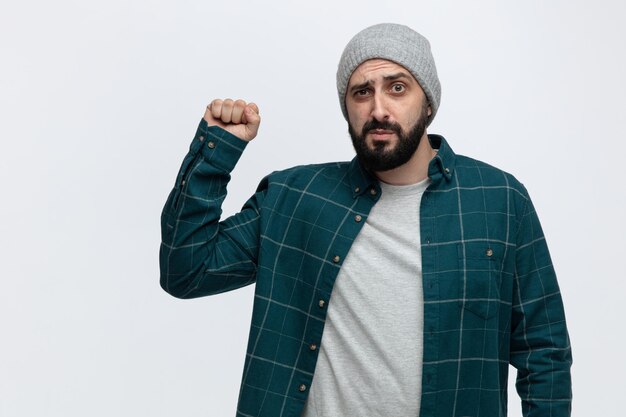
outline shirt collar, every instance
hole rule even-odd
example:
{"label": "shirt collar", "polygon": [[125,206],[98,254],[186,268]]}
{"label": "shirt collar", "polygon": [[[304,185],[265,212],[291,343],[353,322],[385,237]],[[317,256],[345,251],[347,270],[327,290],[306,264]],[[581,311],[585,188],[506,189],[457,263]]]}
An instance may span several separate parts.
{"label": "shirt collar", "polygon": [[[443,179],[450,181],[454,172],[456,156],[451,148],[443,136],[429,133],[428,138],[432,147],[437,150],[437,154],[430,162],[428,168],[428,176],[434,184],[438,183]],[[376,178],[361,166],[356,156],[351,162],[349,168],[349,175],[352,192],[354,198],[367,192],[368,195],[375,196],[380,193],[380,187]]]}
{"label": "shirt collar", "polygon": [[428,137],[432,147],[437,150],[436,156],[430,161],[428,169],[428,176],[434,184],[438,183],[444,178],[447,182],[451,181],[455,166],[456,158],[455,154],[443,136],[434,134],[429,134]]}
{"label": "shirt collar", "polygon": [[370,172],[363,168],[359,162],[357,157],[354,157],[349,166],[349,176],[353,199],[367,192],[368,195],[375,196],[379,193],[380,187],[376,178]]}

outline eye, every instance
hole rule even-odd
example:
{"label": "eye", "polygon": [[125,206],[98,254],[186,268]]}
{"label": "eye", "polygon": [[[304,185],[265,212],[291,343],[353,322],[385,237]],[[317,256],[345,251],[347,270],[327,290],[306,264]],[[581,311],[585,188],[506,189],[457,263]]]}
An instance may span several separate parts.
{"label": "eye", "polygon": [[366,88],[361,88],[363,89],[358,89],[353,92],[353,96],[356,98],[365,98],[369,96],[370,92],[370,90]]}
{"label": "eye", "polygon": [[398,93],[404,92],[406,88],[404,85],[405,84],[398,83],[396,83],[391,86],[393,92]]}

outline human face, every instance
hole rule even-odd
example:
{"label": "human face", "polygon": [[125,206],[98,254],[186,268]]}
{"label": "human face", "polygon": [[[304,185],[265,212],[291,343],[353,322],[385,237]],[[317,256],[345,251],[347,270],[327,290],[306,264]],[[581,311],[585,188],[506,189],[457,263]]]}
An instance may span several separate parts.
{"label": "human face", "polygon": [[424,134],[430,111],[425,95],[414,77],[403,67],[391,61],[376,59],[363,62],[354,72],[349,80],[346,96],[346,105],[349,121],[349,131],[358,157],[365,167],[375,172],[390,170],[406,163],[415,153]]}

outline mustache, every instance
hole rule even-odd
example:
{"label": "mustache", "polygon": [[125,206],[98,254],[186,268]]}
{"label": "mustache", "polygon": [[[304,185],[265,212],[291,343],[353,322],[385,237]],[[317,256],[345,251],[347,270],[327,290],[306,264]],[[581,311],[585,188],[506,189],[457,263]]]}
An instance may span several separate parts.
{"label": "mustache", "polygon": [[397,123],[388,121],[380,121],[373,119],[364,124],[362,128],[362,135],[365,136],[369,131],[378,129],[385,130],[389,130],[393,131],[399,135],[403,134],[401,126]]}

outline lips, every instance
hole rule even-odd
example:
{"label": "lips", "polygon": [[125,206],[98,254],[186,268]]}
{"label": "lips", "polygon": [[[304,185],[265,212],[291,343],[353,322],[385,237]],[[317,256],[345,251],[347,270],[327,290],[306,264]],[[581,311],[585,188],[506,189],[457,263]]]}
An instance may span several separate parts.
{"label": "lips", "polygon": [[368,132],[374,139],[385,139],[393,135],[395,135],[396,132],[392,130],[380,129],[373,129]]}
{"label": "lips", "polygon": [[378,142],[379,145],[385,145],[389,142],[393,141],[394,138],[400,138],[402,135],[402,130],[399,124],[387,120],[383,121],[380,121],[373,119],[366,122],[362,128],[362,138],[368,137],[371,141]]}

